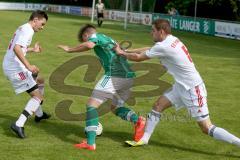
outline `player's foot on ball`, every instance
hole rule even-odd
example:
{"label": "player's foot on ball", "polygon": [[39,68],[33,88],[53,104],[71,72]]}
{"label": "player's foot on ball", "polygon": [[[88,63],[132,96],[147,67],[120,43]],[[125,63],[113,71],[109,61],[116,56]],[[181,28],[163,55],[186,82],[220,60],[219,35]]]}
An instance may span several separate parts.
{"label": "player's foot on ball", "polygon": [[77,144],[74,145],[75,148],[82,149],[93,150],[91,151],[96,150],[96,144],[92,145],[87,144],[87,141],[85,140],[84,139],[81,143]]}
{"label": "player's foot on ball", "polygon": [[19,127],[14,123],[13,123],[10,128],[11,128],[11,130],[15,132],[19,138],[25,138],[24,129],[24,127]]}
{"label": "player's foot on ball", "polygon": [[35,122],[37,122],[37,123],[41,121],[41,120],[48,119],[52,116],[51,115],[44,112],[43,111],[43,115],[40,117],[35,116]]}
{"label": "player's foot on ball", "polygon": [[134,138],[133,136],[134,141],[138,142],[136,141],[138,141],[143,137],[144,133],[145,126],[146,122],[146,119],[145,118],[140,116],[138,119],[137,123],[135,125],[135,129]]}
{"label": "player's foot on ball", "polygon": [[132,147],[142,146],[147,144],[147,143],[141,140],[137,141],[139,142],[133,141],[125,141],[126,144]]}

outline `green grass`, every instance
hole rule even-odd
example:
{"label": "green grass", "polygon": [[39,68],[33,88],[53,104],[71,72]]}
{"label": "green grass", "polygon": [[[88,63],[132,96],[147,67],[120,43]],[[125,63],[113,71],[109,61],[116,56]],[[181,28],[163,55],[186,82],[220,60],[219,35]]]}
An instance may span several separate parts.
{"label": "green grass", "polygon": [[[74,149],[73,144],[78,142],[84,138],[83,127],[84,129],[84,122],[69,121],[67,122],[58,118],[55,113],[55,107],[58,102],[67,99],[74,101],[70,109],[72,113],[76,114],[84,111],[87,97],[83,96],[59,93],[51,88],[49,84],[49,77],[60,65],[81,54],[67,54],[56,48],[58,44],[77,45],[77,34],[81,25],[85,23],[89,23],[89,18],[57,14],[49,14],[49,20],[44,31],[35,35],[33,43],[39,40],[44,50],[42,54],[30,55],[28,57],[32,64],[36,64],[41,70],[41,74],[46,78],[46,87],[44,109],[53,115],[50,120],[36,125],[31,118],[25,127],[27,138],[23,140],[17,138],[9,129],[10,124],[17,118],[24,107],[28,99],[28,94],[15,95],[10,84],[4,76],[2,70],[0,73],[0,100],[1,104],[0,111],[0,159],[3,160],[39,160],[46,159],[50,160],[109,159],[124,160],[129,159],[154,160],[158,159],[165,160],[173,160],[177,159],[192,160],[201,160],[205,159],[210,160],[227,160],[240,158],[240,152],[239,148],[222,142],[216,141],[209,137],[202,134],[196,123],[188,117],[180,118],[187,115],[185,110],[176,113],[173,109],[168,110],[165,117],[157,127],[148,146],[136,148],[130,148],[124,145],[125,140],[131,139],[133,130],[132,125],[129,123],[121,120],[109,112],[100,118],[104,128],[103,136],[97,138],[97,150],[94,152]],[[240,41],[238,41],[185,32],[174,31],[174,34],[180,38],[187,46],[198,69],[206,84],[208,92],[208,103],[212,121],[218,126],[225,128],[236,135],[240,136],[239,120],[240,111],[239,107],[240,101],[240,85],[239,80],[240,76],[239,72],[240,68]],[[149,27],[134,25],[130,25],[128,30],[124,31],[121,23],[106,21],[103,26],[99,31],[111,36],[118,41],[125,39],[133,41],[135,47],[151,46],[153,44],[149,32]],[[2,60],[9,41],[17,27],[27,21],[30,12],[0,11],[0,17],[1,21],[0,26],[0,62]],[[66,78],[65,83],[77,86],[86,86],[92,89],[97,80],[90,82],[86,82],[82,80],[86,71],[86,66],[75,70]],[[136,98],[136,105],[131,107],[136,111],[144,115],[149,112],[154,101],[158,97],[150,97],[148,98]],[[168,75],[161,77],[168,82],[172,82],[172,78]],[[93,55],[92,50],[83,55]],[[173,119],[173,115],[181,117],[177,119]],[[152,60],[151,63],[157,63],[157,60]],[[147,90],[148,88],[143,86],[142,89]],[[100,77],[101,73],[96,77]]]}

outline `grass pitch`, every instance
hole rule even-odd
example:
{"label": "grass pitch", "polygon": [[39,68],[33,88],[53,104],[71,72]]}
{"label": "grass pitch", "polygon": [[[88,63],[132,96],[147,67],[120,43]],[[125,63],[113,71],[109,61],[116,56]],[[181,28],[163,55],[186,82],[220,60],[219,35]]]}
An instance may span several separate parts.
{"label": "grass pitch", "polygon": [[[85,111],[85,104],[87,100],[87,96],[60,93],[50,87],[49,80],[53,72],[64,63],[81,55],[94,55],[93,51],[82,53],[67,54],[56,48],[58,44],[77,45],[77,34],[81,25],[91,22],[89,18],[57,14],[49,14],[49,20],[44,31],[35,34],[33,42],[40,41],[44,51],[40,54],[27,56],[31,63],[37,65],[41,71],[41,75],[45,77],[46,83],[44,109],[52,114],[52,119],[39,124],[35,124],[32,117],[25,126],[25,130],[27,138],[23,140],[18,138],[10,131],[9,126],[17,118],[24,107],[28,99],[28,95],[24,94],[16,96],[13,91],[10,84],[4,76],[2,70],[0,73],[0,100],[1,104],[0,111],[0,159],[3,160],[41,160],[46,159],[50,160],[109,159],[119,160],[136,159],[157,160],[155,159],[168,160],[182,159],[187,160],[200,160],[204,159],[213,160],[240,159],[240,149],[232,145],[214,140],[207,136],[202,134],[196,123],[192,119],[188,117],[186,111],[175,112],[172,108],[166,112],[164,118],[156,128],[148,146],[133,148],[129,148],[123,142],[132,138],[133,128],[131,124],[122,120],[110,113],[105,114],[99,118],[104,127],[103,136],[97,138],[97,150],[93,152],[75,149],[72,144],[77,143],[85,137],[83,130],[84,126],[84,122],[74,121],[63,121],[56,116],[55,109],[58,102],[68,99],[73,101],[70,111],[75,114]],[[223,127],[232,133],[240,137],[240,121],[239,117],[240,91],[239,75],[240,65],[240,41],[232,40],[185,32],[174,31],[174,34],[180,38],[187,46],[198,69],[205,82],[208,93],[208,102],[211,118],[215,125]],[[133,41],[133,47],[151,46],[153,44],[151,39],[149,27],[134,25],[130,25],[128,30],[124,31],[121,23],[105,21],[102,28],[98,28],[99,31],[111,36],[118,41],[126,39]],[[5,51],[12,36],[17,27],[27,21],[30,14],[29,12],[4,11],[0,11],[0,17],[1,21],[0,26],[0,60],[2,61]],[[91,89],[97,81],[102,73],[98,74],[97,78],[89,82],[83,80],[86,70],[86,66],[81,66],[71,72],[65,80],[65,84],[69,84],[75,86],[86,86]],[[148,98],[137,97],[135,105],[130,107],[140,114],[145,115],[149,112],[154,101],[158,97],[152,96]],[[168,83],[172,83],[172,79],[169,75],[165,74],[162,79]],[[143,90],[148,90],[150,86],[143,86],[138,89]],[[157,60],[153,60],[149,63],[157,63]]]}

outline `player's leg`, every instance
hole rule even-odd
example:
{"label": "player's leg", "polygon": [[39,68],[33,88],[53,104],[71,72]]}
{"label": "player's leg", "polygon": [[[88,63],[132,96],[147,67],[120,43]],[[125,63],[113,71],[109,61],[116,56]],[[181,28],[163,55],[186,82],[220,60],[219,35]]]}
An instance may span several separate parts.
{"label": "player's leg", "polygon": [[73,145],[75,146],[75,147],[80,149],[95,150],[96,148],[96,141],[95,143],[96,136],[96,132],[98,124],[98,114],[97,109],[104,101],[96,99],[92,97],[88,100],[86,107],[86,124],[85,131],[87,139],[88,140],[83,140],[81,143]]}
{"label": "player's leg", "polygon": [[[187,94],[186,95],[190,95],[190,98],[192,99],[184,101],[188,107],[188,109],[193,118],[195,118],[197,122],[203,133],[207,134],[218,140],[224,141],[229,143],[237,145],[240,147],[240,139],[230,133],[224,129],[213,125],[209,117],[209,113],[207,103],[207,96],[206,89],[204,84],[201,84],[189,90]],[[182,95],[185,95],[184,92]],[[192,107],[191,105],[192,102]]]}
{"label": "player's leg", "polygon": [[[43,101],[42,101],[40,106],[38,108],[35,113],[35,122],[39,122],[44,119],[48,119],[52,116],[49,114],[48,114],[42,110],[42,107]],[[39,76],[34,77],[34,76],[33,74],[33,78],[37,80],[36,81],[38,85],[39,92],[40,92],[43,97],[44,95],[44,78]]]}
{"label": "player's leg", "polygon": [[11,129],[15,132],[17,133],[17,134],[20,138],[24,138],[25,137],[24,133],[24,129],[23,127],[28,117],[32,115],[37,109],[40,105],[40,104],[43,99],[43,98],[38,89],[38,86],[32,76],[32,73],[30,72],[21,71],[23,72],[10,73],[8,76],[9,80],[11,81],[13,86],[15,89],[16,94],[18,94],[26,91],[27,92],[29,93],[31,97],[27,104],[26,104],[25,108],[22,113],[19,117],[17,121],[11,125]]}
{"label": "player's leg", "polygon": [[227,142],[231,144],[238,145],[236,146],[240,147],[240,139],[234,135],[230,133],[224,129],[216,126],[212,124],[210,119],[209,117],[206,119],[202,120],[201,117],[198,117],[199,122],[198,120],[197,122],[203,133],[207,134],[215,139]]}
{"label": "player's leg", "polygon": [[25,137],[24,130],[24,125],[29,117],[33,115],[33,114],[37,109],[40,105],[43,99],[43,98],[38,89],[37,83],[36,85],[31,88],[28,90],[27,91],[31,97],[27,104],[26,105],[23,111],[16,122],[11,125],[11,129],[21,138],[23,138]]}
{"label": "player's leg", "polygon": [[161,117],[161,113],[166,109],[170,107],[173,103],[169,100],[169,95],[170,95],[175,92],[171,92],[169,93],[171,94],[168,93],[163,96],[160,96],[153,106],[152,111],[149,113],[148,114],[146,123],[145,127],[145,131],[143,137],[138,141],[137,142],[133,141],[126,141],[126,143],[132,146],[139,146],[143,145],[148,144],[148,142],[155,128],[159,122]]}
{"label": "player's leg", "polygon": [[87,141],[83,141],[82,143],[78,144],[75,145],[76,148],[92,150],[95,150],[96,148],[96,144],[95,140],[96,136],[96,132],[98,124],[98,115],[97,108],[114,94],[112,94],[112,89],[111,85],[109,88],[110,82],[110,77],[104,75],[98,82],[95,87],[90,98],[89,99],[86,106],[86,125],[85,132],[87,137]]}
{"label": "player's leg", "polygon": [[124,104],[120,105],[112,104],[111,107],[112,112],[117,116],[126,121],[133,122],[135,125],[137,122],[139,117],[133,110],[129,108],[125,105]]}
{"label": "player's leg", "polygon": [[99,28],[100,26],[100,13],[97,13],[97,21]]}
{"label": "player's leg", "polygon": [[101,102],[93,98],[90,98],[88,101],[86,108],[87,113],[86,118],[86,127],[87,139],[87,143],[91,145],[95,144],[96,132],[98,124],[99,119],[98,118],[98,114],[97,110],[98,106],[99,106],[104,102]]}
{"label": "player's leg", "polygon": [[130,95],[130,88],[132,87],[133,83],[133,78],[124,78],[112,77],[111,80],[111,87],[113,91],[114,95],[112,101],[111,109],[114,114],[122,119],[133,123],[135,127],[134,128],[134,140],[139,140],[142,136],[144,131],[145,123],[145,118],[142,117],[137,115],[134,111],[125,105],[125,100],[126,102]]}
{"label": "player's leg", "polygon": [[113,77],[115,78],[111,78],[112,83],[112,88],[114,88],[115,92],[112,102],[111,109],[114,114],[124,120],[132,122],[135,124],[137,123],[139,117],[138,116],[134,111],[125,105],[125,101],[129,98],[131,93],[130,88],[132,87],[133,83],[133,79],[131,78],[119,78]]}
{"label": "player's leg", "polygon": [[113,113],[117,116],[124,120],[131,122],[134,124],[134,132],[133,139],[136,141],[140,140],[140,138],[142,138],[144,132],[145,124],[146,121],[144,117],[140,116],[139,116],[131,109],[125,105],[125,100],[126,102],[130,95],[130,88],[132,87],[133,83],[133,79],[131,78],[118,78],[114,77],[116,78],[112,78],[112,82],[114,89],[115,87],[116,92],[112,100],[112,103],[111,108]]}
{"label": "player's leg", "polygon": [[148,114],[146,123],[145,130],[144,134],[140,141],[144,143],[142,144],[147,144],[156,126],[159,122],[161,117],[161,113],[166,109],[170,107],[172,104],[170,100],[166,97],[161,95],[155,103],[153,107],[151,112],[149,113]]}
{"label": "player's leg", "polygon": [[100,21],[99,25],[101,28],[101,26],[103,22],[103,13],[101,13],[100,17]]}
{"label": "player's leg", "polygon": [[172,88],[171,88],[168,90],[161,96],[158,99],[154,104],[152,110],[148,115],[146,124],[145,128],[145,132],[144,135],[140,141],[140,143],[145,144],[147,144],[156,126],[159,122],[161,117],[161,113],[166,109],[174,105],[177,107],[182,105],[182,101],[181,101],[178,89],[178,85],[175,83]]}
{"label": "player's leg", "polygon": [[[44,95],[44,79],[42,77],[38,76],[33,78],[36,78],[36,81],[38,85],[39,92],[40,92],[43,97]],[[40,105],[38,109],[36,110],[35,115],[38,117],[42,117],[43,115],[43,113],[41,105]]]}
{"label": "player's leg", "polygon": [[133,140],[135,141],[139,141],[142,137],[144,133],[144,131],[146,120],[144,117],[140,116],[139,116],[131,109],[123,105],[120,106],[112,104],[111,107],[113,113],[117,116],[124,120],[131,122],[134,124],[134,131]]}

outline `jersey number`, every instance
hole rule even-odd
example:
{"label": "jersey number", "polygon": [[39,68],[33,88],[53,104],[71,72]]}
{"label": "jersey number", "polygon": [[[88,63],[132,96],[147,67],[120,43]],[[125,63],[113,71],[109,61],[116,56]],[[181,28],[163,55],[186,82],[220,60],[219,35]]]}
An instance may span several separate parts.
{"label": "jersey number", "polygon": [[192,59],[186,47],[184,45],[181,47],[184,52],[187,56],[190,62],[192,63]]}

